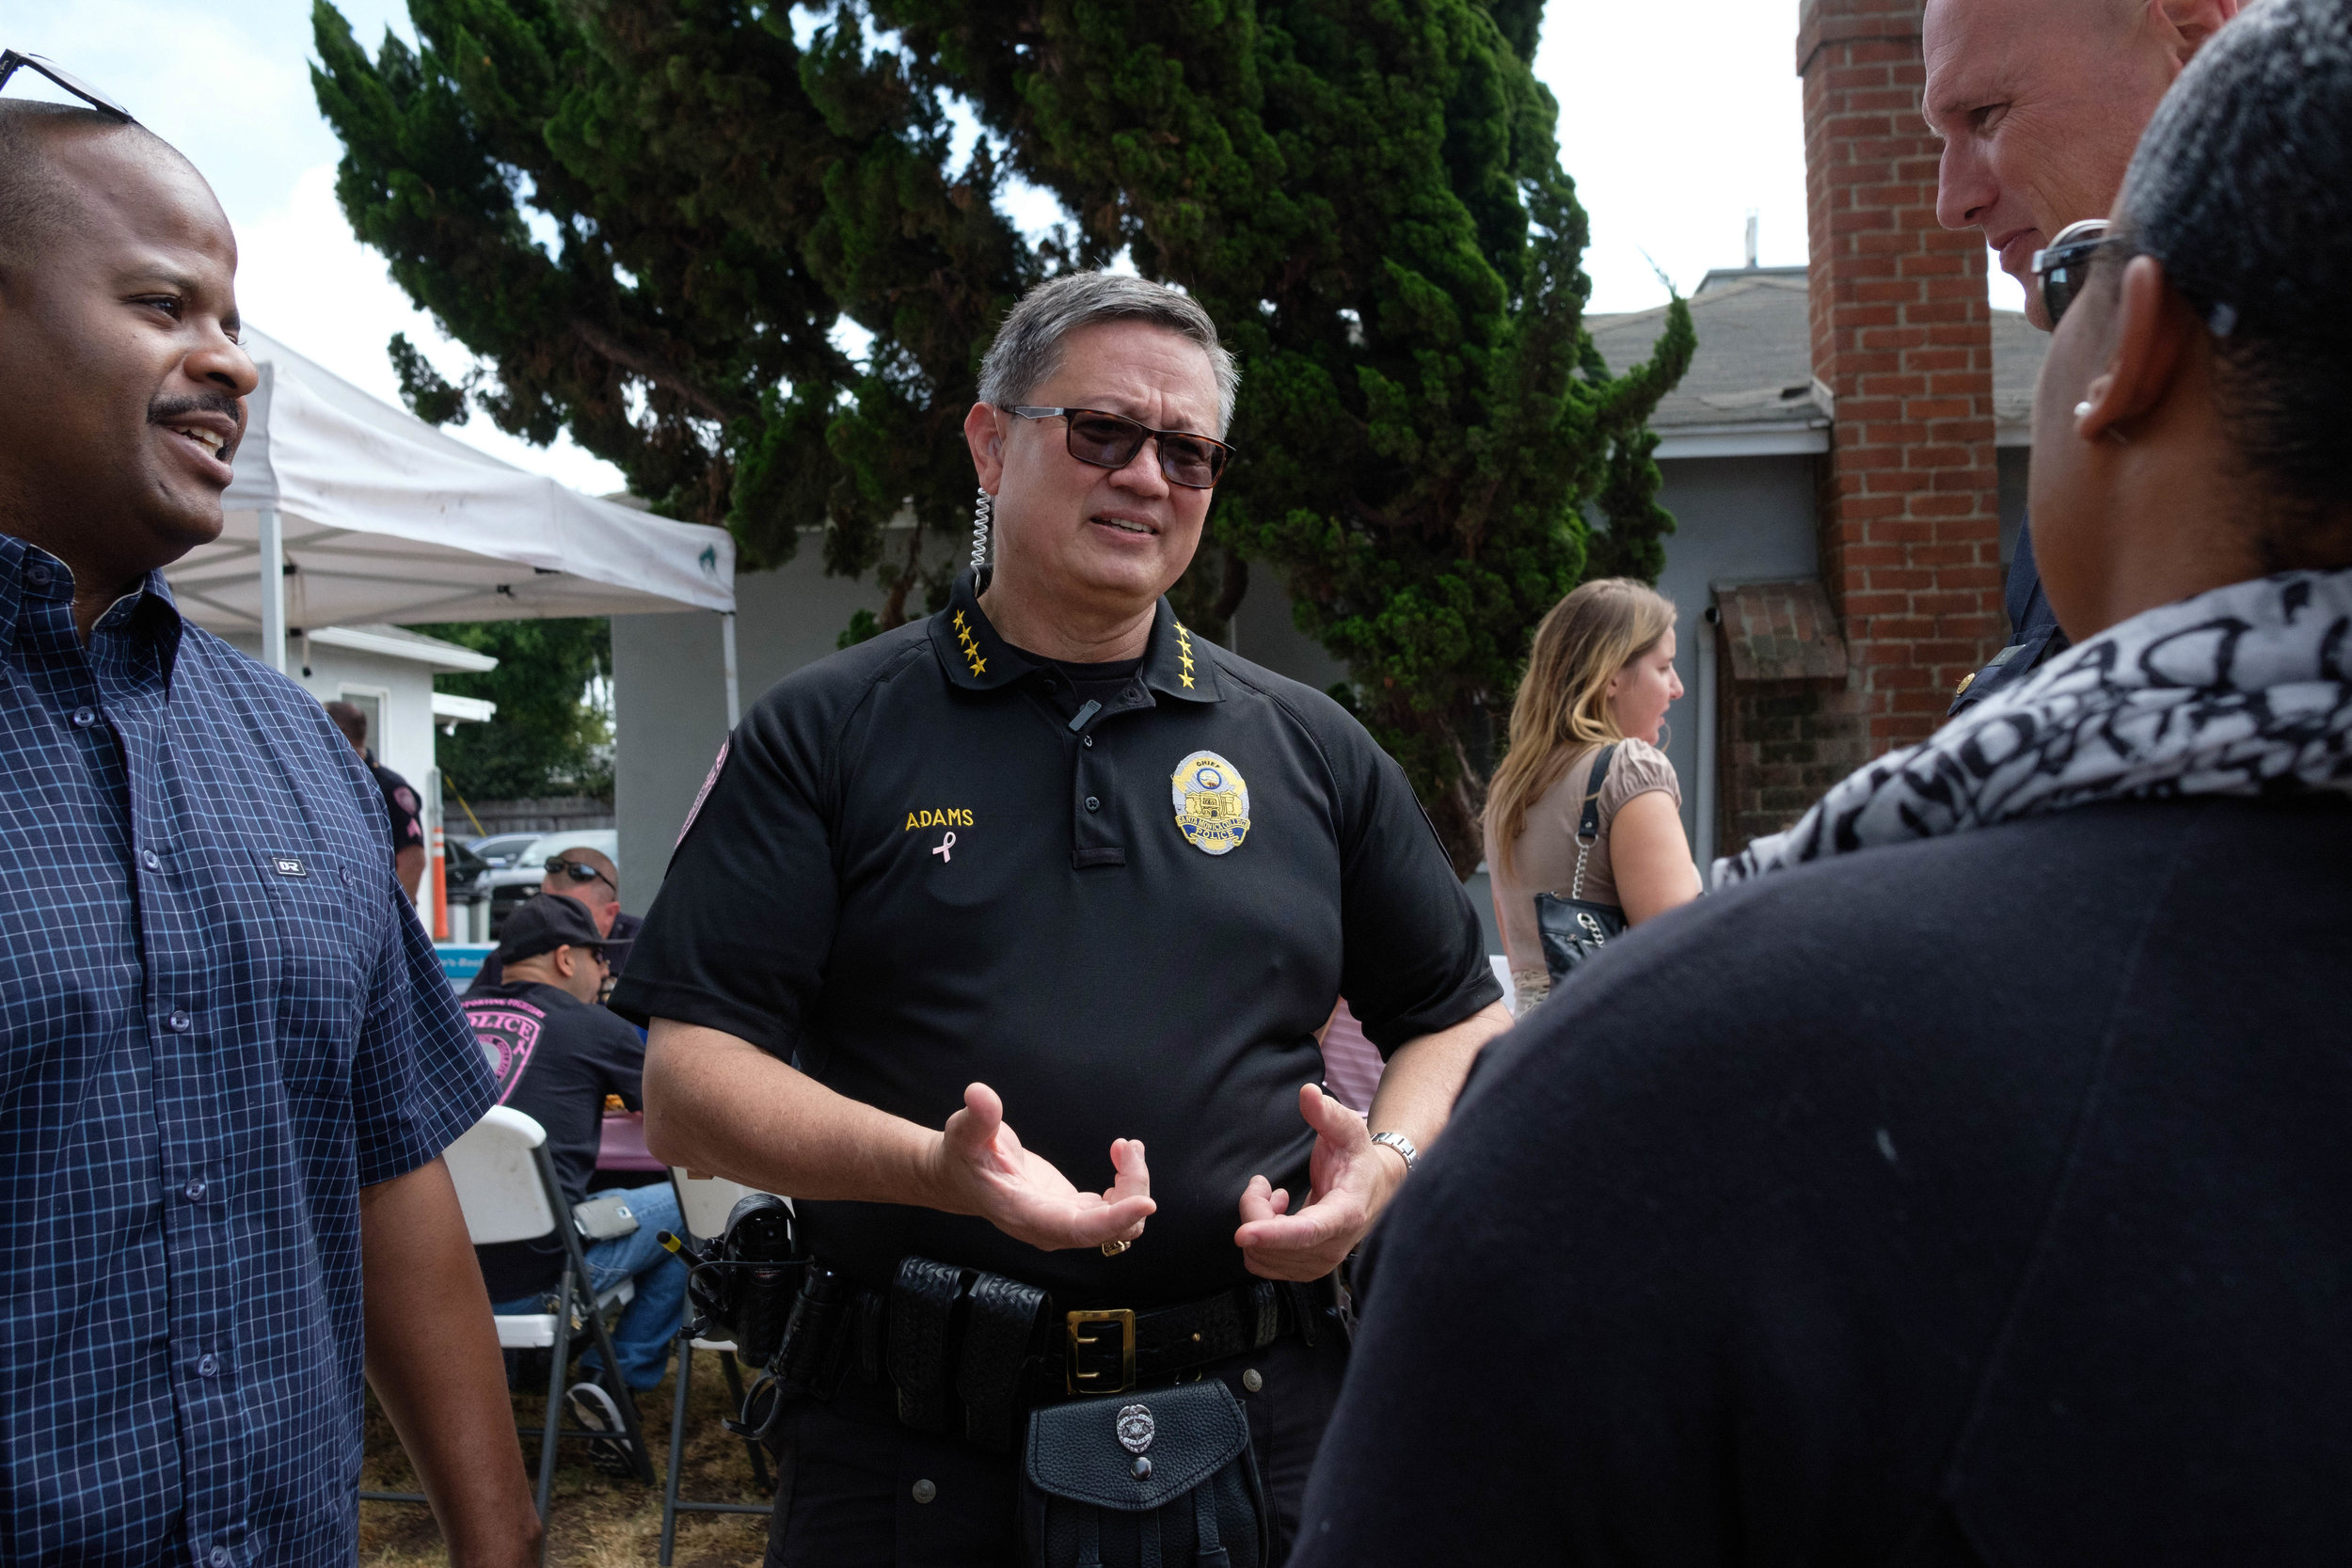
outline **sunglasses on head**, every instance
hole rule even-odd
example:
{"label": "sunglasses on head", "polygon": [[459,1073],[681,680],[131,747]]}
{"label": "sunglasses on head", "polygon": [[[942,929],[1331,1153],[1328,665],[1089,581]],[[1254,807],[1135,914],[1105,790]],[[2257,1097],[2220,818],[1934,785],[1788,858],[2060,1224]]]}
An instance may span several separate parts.
{"label": "sunglasses on head", "polygon": [[1073,457],[1093,466],[1118,470],[1131,463],[1147,440],[1155,441],[1161,472],[1171,483],[1190,489],[1214,488],[1235,451],[1231,445],[1193,433],[1152,429],[1133,420],[1104,411],[1082,407],[1009,406],[1006,411],[1027,420],[1065,418],[1067,448]]}
{"label": "sunglasses on head", "polygon": [[121,104],[40,56],[8,50],[0,52],[0,88],[4,88],[8,81],[21,67],[41,76],[95,109],[129,123],[136,123],[135,119]]}
{"label": "sunglasses on head", "polygon": [[544,869],[548,876],[569,876],[575,882],[584,883],[602,879],[617,893],[617,888],[604,873],[590,863],[567,860],[560,856],[548,858],[544,863]]}

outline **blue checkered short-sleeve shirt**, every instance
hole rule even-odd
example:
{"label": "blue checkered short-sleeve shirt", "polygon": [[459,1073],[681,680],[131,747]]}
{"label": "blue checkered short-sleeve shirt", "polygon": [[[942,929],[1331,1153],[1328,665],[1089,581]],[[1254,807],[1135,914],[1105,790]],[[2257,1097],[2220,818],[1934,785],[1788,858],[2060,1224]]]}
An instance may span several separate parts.
{"label": "blue checkered short-sleeve shirt", "polygon": [[493,1101],[484,1059],[391,874],[389,832],[376,783],[305,691],[181,619],[159,574],[106,612],[86,647],[72,627],[68,570],[38,548],[0,536],[0,1560],[231,1565],[349,1563],[354,1554],[363,1370],[358,1190],[429,1162]]}

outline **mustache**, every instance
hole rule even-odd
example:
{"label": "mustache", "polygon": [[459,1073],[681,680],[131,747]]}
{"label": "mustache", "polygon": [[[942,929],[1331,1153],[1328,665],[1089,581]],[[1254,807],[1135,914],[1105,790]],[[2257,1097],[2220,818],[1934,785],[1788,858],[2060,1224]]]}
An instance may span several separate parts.
{"label": "mustache", "polygon": [[222,453],[224,459],[232,455],[241,443],[247,426],[247,409],[243,400],[227,392],[208,392],[159,399],[151,404],[149,418],[151,424],[159,424],[198,412],[221,414],[234,422],[235,434]]}

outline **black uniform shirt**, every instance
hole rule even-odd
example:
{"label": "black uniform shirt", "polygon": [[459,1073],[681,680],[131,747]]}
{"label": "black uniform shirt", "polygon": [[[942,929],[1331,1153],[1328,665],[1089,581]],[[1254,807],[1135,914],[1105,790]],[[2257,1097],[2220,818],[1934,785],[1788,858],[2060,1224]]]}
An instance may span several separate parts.
{"label": "black uniform shirt", "polygon": [[389,825],[390,839],[394,854],[405,848],[423,847],[424,837],[421,818],[421,801],[413,788],[403,776],[372,761],[368,764],[383,795]]}
{"label": "black uniform shirt", "polygon": [[1063,1306],[1146,1306],[1200,1295],[1248,1278],[1232,1238],[1243,1187],[1260,1172],[1304,1202],[1311,1136],[1296,1107],[1297,1087],[1322,1076],[1314,1034],[1343,992],[1383,1053],[1499,1000],[1474,913],[1399,768],[1335,702],[1190,636],[1162,603],[1136,676],[1099,709],[1070,700],[1066,673],[1020,656],[986,622],[964,578],[946,610],[793,673],[746,715],[684,837],[612,1005],[626,1016],[699,1023],[754,1041],[847,1096],[937,1129],[975,1080],[997,1089],[1019,1138],[1085,1190],[1109,1186],[1113,1138],[1145,1140],[1158,1210],[1132,1252],[1037,1251],[977,1219],[895,1206],[811,1201],[797,1206],[813,1249],[868,1284],[885,1285],[904,1254],[989,1269],[1053,1289]]}
{"label": "black uniform shirt", "polygon": [[[543,1128],[566,1208],[582,1200],[599,1155],[606,1096],[617,1094],[630,1110],[642,1109],[643,1041],[635,1029],[603,1006],[583,1003],[556,987],[532,981],[472,988],[461,1004],[497,1079],[501,1103],[534,1117]],[[554,1286],[563,1272],[563,1244],[553,1234],[532,1241],[482,1246],[476,1250],[493,1304]]]}
{"label": "black uniform shirt", "polygon": [[2032,546],[2029,516],[2022,521],[2016,549],[2005,584],[2005,608],[2012,627],[2011,638],[1986,667],[1963,681],[1947,713],[1953,717],[2023,678],[2071,646],[2043,592]]}

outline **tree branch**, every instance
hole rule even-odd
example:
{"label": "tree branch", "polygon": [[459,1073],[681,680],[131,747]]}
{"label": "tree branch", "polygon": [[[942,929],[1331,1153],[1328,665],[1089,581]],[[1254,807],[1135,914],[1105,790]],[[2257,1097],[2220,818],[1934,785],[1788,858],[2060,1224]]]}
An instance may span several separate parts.
{"label": "tree branch", "polygon": [[603,326],[583,318],[575,318],[570,325],[575,335],[589,348],[623,368],[632,371],[682,398],[713,419],[730,422],[750,411],[743,404],[712,393],[662,357],[623,342]]}

